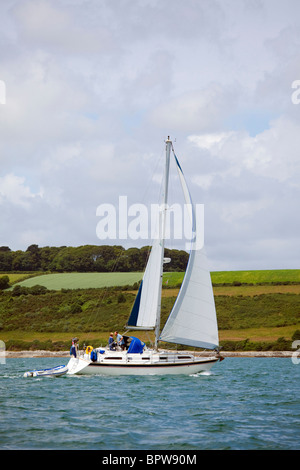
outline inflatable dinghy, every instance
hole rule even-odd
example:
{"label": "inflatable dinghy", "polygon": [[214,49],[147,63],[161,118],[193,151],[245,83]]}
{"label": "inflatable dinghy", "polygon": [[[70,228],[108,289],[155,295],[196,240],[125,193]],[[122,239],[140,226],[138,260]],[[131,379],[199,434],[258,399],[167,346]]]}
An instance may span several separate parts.
{"label": "inflatable dinghy", "polygon": [[31,377],[50,376],[60,376],[66,374],[68,371],[68,367],[65,365],[61,365],[56,367],[48,369],[35,370],[29,371],[24,373],[24,377]]}

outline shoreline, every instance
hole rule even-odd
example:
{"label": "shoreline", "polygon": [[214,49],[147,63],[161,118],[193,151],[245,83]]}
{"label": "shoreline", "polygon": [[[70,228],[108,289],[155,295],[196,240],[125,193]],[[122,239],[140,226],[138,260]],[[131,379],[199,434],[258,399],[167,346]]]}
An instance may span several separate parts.
{"label": "shoreline", "polygon": [[[53,357],[70,357],[69,351],[51,351],[41,350],[31,351],[5,351],[0,354],[0,357],[9,358],[30,358]],[[293,353],[292,351],[240,351],[242,352],[234,351],[228,351],[224,352],[220,351],[220,355],[225,358],[228,357],[288,357],[292,357]],[[207,352],[203,352],[195,353],[195,355],[200,356],[211,356],[214,352]],[[184,353],[184,350],[179,352]]]}

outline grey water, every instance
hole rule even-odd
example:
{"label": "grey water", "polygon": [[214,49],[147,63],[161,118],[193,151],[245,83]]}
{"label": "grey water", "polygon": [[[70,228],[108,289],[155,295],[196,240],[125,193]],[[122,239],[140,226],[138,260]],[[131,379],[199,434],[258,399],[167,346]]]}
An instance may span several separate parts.
{"label": "grey water", "polygon": [[299,393],[300,365],[292,362],[291,358],[228,358],[214,366],[209,373],[186,376],[111,377],[97,376],[75,376],[24,378],[23,373],[29,370],[53,367],[67,363],[65,358],[20,358],[5,360],[5,364],[0,364],[0,449],[49,450],[166,450],[170,451],[205,450],[300,450],[300,397]]}

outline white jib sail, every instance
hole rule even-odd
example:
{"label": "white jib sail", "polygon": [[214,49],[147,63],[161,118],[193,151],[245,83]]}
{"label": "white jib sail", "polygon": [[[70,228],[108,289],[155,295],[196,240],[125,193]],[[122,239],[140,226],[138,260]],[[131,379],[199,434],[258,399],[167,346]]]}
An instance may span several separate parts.
{"label": "white jib sail", "polygon": [[158,298],[160,294],[160,271],[161,253],[162,249],[160,240],[156,239],[152,247],[146,269],[144,275],[139,308],[136,328],[147,329],[151,329],[155,327],[156,321]]}
{"label": "white jib sail", "polygon": [[[207,264],[204,248],[200,249],[197,248],[197,240],[194,238],[186,272],[181,288],[172,310],[160,336],[160,340],[185,345],[210,349],[215,349],[219,345],[216,313],[213,293],[210,275]],[[192,209],[192,217],[193,231],[196,237],[197,230],[194,210],[191,199],[182,170],[175,155],[178,171],[186,202]]]}

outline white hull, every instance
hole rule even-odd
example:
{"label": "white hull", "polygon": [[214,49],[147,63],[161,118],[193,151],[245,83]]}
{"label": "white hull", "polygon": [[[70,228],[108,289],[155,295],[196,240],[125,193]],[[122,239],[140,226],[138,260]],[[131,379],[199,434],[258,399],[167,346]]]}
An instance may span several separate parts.
{"label": "white hull", "polygon": [[189,375],[207,371],[220,359],[216,356],[208,357],[197,357],[191,354],[180,354],[160,353],[149,351],[142,354],[128,354],[127,352],[109,351],[105,351],[104,355],[98,353],[96,361],[90,361],[90,357],[86,354],[78,359],[72,358],[68,365],[69,370],[68,375],[105,375],[110,376],[133,375],[137,376],[158,375]]}

